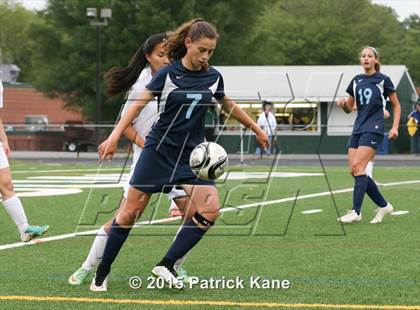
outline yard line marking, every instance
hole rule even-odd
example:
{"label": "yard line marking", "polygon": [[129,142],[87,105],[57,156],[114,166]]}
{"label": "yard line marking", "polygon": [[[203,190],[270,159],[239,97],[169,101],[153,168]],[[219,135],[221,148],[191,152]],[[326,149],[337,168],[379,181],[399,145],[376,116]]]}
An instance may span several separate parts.
{"label": "yard line marking", "polygon": [[391,213],[392,216],[397,216],[404,215],[409,213],[409,211],[406,211],[402,210],[400,211],[396,211]]}
{"label": "yard line marking", "polygon": [[[247,204],[235,207],[231,207],[220,209],[220,213],[235,211],[256,207],[269,205],[274,204],[278,204],[288,202],[296,200],[294,199],[301,200],[311,198],[326,196],[331,194],[328,190],[327,192],[323,192],[304,195],[297,197],[294,196],[280,199],[262,202]],[[98,229],[87,231],[77,232],[54,236],[45,238],[41,238],[24,243],[25,242],[19,242],[10,244],[0,245],[0,251],[4,250],[37,244],[46,242],[66,239],[84,235],[90,235],[98,233]],[[142,221],[135,224],[134,227],[157,224],[162,223],[167,223],[177,221],[182,217],[171,217],[155,220]],[[420,180],[410,180],[406,181],[387,183],[383,184],[383,186],[394,186],[410,184],[420,183]],[[332,194],[336,194],[352,192],[354,188],[348,188],[346,189],[336,190],[332,192]]]}
{"label": "yard line marking", "polygon": [[380,305],[358,304],[332,304],[310,303],[290,303],[268,302],[243,302],[216,300],[155,300],[133,299],[92,298],[82,297],[41,296],[0,296],[0,301],[27,301],[50,302],[68,302],[91,303],[125,304],[161,305],[171,305],[196,306],[203,305],[229,307],[260,308],[295,308],[300,309],[304,308],[337,309],[364,309],[393,310],[420,310],[420,305]]}
{"label": "yard line marking", "polygon": [[[128,179],[129,173],[124,173],[123,175],[119,174],[100,174],[96,175],[86,174],[82,176],[39,176],[27,177],[26,179],[16,180],[13,183],[20,184],[38,184],[75,183],[84,183],[93,184],[107,182],[114,182],[125,181]],[[321,176],[324,174],[318,173],[304,173],[296,172],[292,173],[286,172],[262,173],[248,173],[246,174],[239,172],[224,173],[224,177],[217,181],[222,183],[222,181],[229,180],[259,179],[272,178],[285,178],[300,177]]]}
{"label": "yard line marking", "polygon": [[81,184],[30,184],[32,183],[25,184],[21,184],[18,182],[13,181],[17,188],[32,188],[36,187],[40,189],[43,188],[52,188],[50,187],[59,188],[88,188],[86,189],[95,188],[114,188],[123,187],[125,183],[126,182],[116,182],[112,183],[108,182],[104,183],[96,182],[98,183],[86,184],[87,183]]}
{"label": "yard line marking", "polygon": [[[56,172],[81,172],[92,171],[94,172],[98,170],[93,168],[91,169],[70,169],[50,170],[16,170],[12,171],[12,174],[18,174],[33,173],[37,173]],[[121,171],[122,168],[121,167],[119,168],[102,168],[101,171]],[[129,166],[128,168],[125,169],[129,169]]]}
{"label": "yard line marking", "polygon": [[310,210],[303,211],[300,213],[305,214],[307,214],[312,215],[310,214],[315,214],[323,212],[323,210],[321,209],[312,209]]}
{"label": "yard line marking", "polygon": [[[26,179],[14,181],[15,189],[18,197],[40,197],[77,194],[81,192],[85,188],[89,189],[89,195],[93,189],[106,188],[113,188],[124,187],[129,175],[128,173],[124,174],[107,173],[105,174],[86,174],[82,176],[38,176],[26,177]],[[291,177],[314,176],[319,176],[319,173],[285,172],[275,172],[270,174],[265,172],[250,172],[246,174],[242,172],[237,172],[233,171],[225,174],[225,179],[245,179],[254,178],[258,179],[270,177]]]}
{"label": "yard line marking", "polygon": [[410,180],[412,181],[396,182],[387,183],[383,183],[380,185],[386,187],[388,186],[401,185],[402,183],[407,184],[412,184],[419,183],[420,181],[420,180]]}

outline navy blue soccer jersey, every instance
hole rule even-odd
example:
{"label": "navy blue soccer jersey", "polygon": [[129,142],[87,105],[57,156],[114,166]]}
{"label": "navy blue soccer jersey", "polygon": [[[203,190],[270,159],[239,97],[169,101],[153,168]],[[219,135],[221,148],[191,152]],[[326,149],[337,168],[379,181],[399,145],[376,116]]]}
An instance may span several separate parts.
{"label": "navy blue soccer jersey", "polygon": [[379,72],[377,72],[370,76],[363,74],[358,75],[354,77],[347,88],[346,92],[355,99],[357,106],[357,117],[355,121],[352,134],[366,133],[371,132],[383,135],[384,133],[384,110],[387,97],[393,92],[395,92],[394,86],[389,77]]}
{"label": "navy blue soccer jersey", "polygon": [[416,110],[414,111],[412,111],[409,115],[408,117],[411,117],[416,119],[417,121],[417,125],[420,126],[420,113]]}
{"label": "navy blue soccer jersey", "polygon": [[160,70],[152,80],[146,87],[158,98],[159,110],[159,117],[146,139],[146,145],[154,145],[162,143],[175,147],[183,146],[187,150],[191,150],[204,140],[204,122],[205,114],[209,105],[214,104],[213,97],[217,99],[221,99],[225,96],[223,79],[220,73],[215,69],[209,66],[208,70],[195,71],[191,71],[185,68],[180,60],[176,60]]}

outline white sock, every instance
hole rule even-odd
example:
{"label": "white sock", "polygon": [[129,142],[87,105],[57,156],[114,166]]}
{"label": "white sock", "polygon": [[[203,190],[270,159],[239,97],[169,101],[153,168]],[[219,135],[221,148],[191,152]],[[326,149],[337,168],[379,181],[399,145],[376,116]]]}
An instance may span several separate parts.
{"label": "white sock", "polygon": [[2,202],[6,211],[10,216],[13,220],[17,227],[20,233],[24,233],[29,226],[24,209],[20,200],[17,196],[14,196]]}
{"label": "white sock", "polygon": [[[185,255],[177,260],[174,265],[174,268],[177,269],[182,265],[187,257],[187,254],[185,254]],[[179,233],[182,228],[182,225],[181,225],[178,230],[174,238],[174,240],[175,240]]]}
{"label": "white sock", "polygon": [[85,261],[82,265],[82,267],[88,270],[92,270],[100,261],[102,258],[105,247],[109,236],[106,232],[104,228],[104,226],[102,226],[99,230],[92,245],[88,255]]}
{"label": "white sock", "polygon": [[367,165],[366,166],[365,171],[366,175],[373,179],[373,171],[374,163],[373,161],[369,161]]}
{"label": "white sock", "polygon": [[170,201],[169,212],[170,212],[174,209],[178,209],[178,207],[174,200],[172,199],[170,199]]}

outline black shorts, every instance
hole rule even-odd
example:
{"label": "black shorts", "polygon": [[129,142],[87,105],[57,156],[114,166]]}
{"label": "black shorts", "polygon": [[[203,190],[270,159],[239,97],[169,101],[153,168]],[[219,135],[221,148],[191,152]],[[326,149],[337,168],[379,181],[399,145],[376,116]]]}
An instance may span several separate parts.
{"label": "black shorts", "polygon": [[360,146],[367,146],[372,148],[376,151],[383,141],[383,135],[376,133],[366,132],[368,133],[352,134],[350,137],[347,143],[346,147],[349,148],[354,148],[356,149]]}
{"label": "black shorts", "polygon": [[155,145],[147,145],[143,150],[137,163],[132,177],[130,181],[131,186],[143,192],[151,193],[162,192],[169,193],[174,185],[190,184],[193,185],[210,185],[215,186],[214,181],[201,179],[196,176],[192,171],[189,165],[189,152],[180,153],[181,149],[161,144],[157,150]]}

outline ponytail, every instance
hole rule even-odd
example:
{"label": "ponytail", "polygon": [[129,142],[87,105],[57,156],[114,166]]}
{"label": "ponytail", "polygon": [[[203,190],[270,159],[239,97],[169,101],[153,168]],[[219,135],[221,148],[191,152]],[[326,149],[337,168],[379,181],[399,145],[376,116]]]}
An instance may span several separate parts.
{"label": "ponytail", "polygon": [[113,96],[122,92],[128,91],[132,85],[136,82],[141,72],[147,64],[147,60],[143,51],[143,43],[138,49],[130,61],[127,67],[114,67],[109,70],[105,75],[106,83],[106,92],[108,96]]}
{"label": "ponytail", "polygon": [[219,35],[215,27],[210,23],[201,18],[195,18],[183,24],[175,30],[168,33],[167,52],[168,57],[170,61],[183,58],[187,51],[184,40],[188,37],[193,41],[199,40],[204,37],[211,39],[218,39]]}
{"label": "ponytail", "polygon": [[148,63],[146,56],[152,53],[156,45],[165,41],[166,39],[166,33],[158,33],[150,36],[137,50],[127,66],[125,67],[114,67],[109,70],[105,75],[106,83],[106,92],[108,96],[113,96],[122,92],[128,91],[131,87],[137,80],[141,73],[144,69]]}

